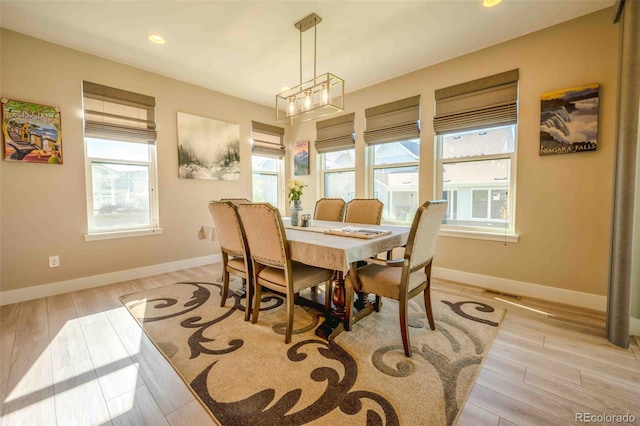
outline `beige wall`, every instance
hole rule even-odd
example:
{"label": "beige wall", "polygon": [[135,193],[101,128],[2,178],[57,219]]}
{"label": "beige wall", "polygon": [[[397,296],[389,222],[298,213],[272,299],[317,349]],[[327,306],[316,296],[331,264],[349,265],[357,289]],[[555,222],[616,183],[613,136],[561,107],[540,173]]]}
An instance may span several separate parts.
{"label": "beige wall", "polygon": [[[455,270],[606,296],[607,291],[610,239],[618,58],[618,27],[611,24],[611,9],[605,10],[433,66],[348,95],[345,102],[348,111],[356,114],[357,197],[367,196],[368,177],[365,172],[364,109],[419,94],[421,98],[421,137],[420,200],[437,198],[434,191],[434,138],[432,122],[434,90],[516,68],[520,69],[516,209],[516,231],[521,238],[518,244],[505,244],[501,242],[445,237],[439,239],[435,266]],[[538,156],[539,139],[540,94],[546,92],[595,82],[600,83],[600,109],[598,151],[564,155]],[[304,179],[309,185],[303,197],[303,206],[311,208],[320,184],[315,151],[312,157],[312,174]],[[293,130],[290,142],[315,139],[315,124],[306,124]]]}
{"label": "beige wall", "polygon": [[[250,120],[273,124],[274,114],[272,109],[117,63],[55,45],[6,30],[1,30],[1,96],[61,107],[64,165],[22,164],[2,161],[0,174],[1,190],[1,282],[3,291],[210,255],[220,251],[215,243],[197,238],[197,231],[202,224],[211,222],[207,208],[208,200],[224,197],[251,197]],[[155,97],[158,128],[157,151],[158,163],[160,225],[165,231],[160,235],[110,240],[84,242],[84,235],[87,231],[84,155],[81,103],[81,80],[86,80]],[[239,124],[242,162],[240,182],[227,182],[180,180],[178,174],[176,115],[177,111],[200,115]],[[48,268],[48,255],[61,255],[61,267],[52,269]]]}

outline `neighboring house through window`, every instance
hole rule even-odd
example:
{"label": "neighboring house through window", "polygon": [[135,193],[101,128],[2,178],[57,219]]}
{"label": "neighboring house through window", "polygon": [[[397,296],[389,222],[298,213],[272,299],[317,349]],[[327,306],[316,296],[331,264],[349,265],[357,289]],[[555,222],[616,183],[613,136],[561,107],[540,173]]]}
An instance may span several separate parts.
{"label": "neighboring house through window", "polygon": [[443,222],[443,230],[464,230],[515,234],[514,199],[516,185],[515,178],[518,83],[518,70],[508,72],[436,91],[436,116],[433,124],[437,135],[437,163],[436,172],[437,194],[448,201],[448,209]]}
{"label": "neighboring house through window", "polygon": [[155,98],[84,81],[83,88],[85,151],[88,229],[87,240],[102,238],[160,233],[158,217],[155,119],[154,114]]}
{"label": "neighboring house through window", "polygon": [[382,222],[411,223],[417,209],[420,205],[419,198],[420,118],[420,95],[366,109],[365,114],[366,119],[365,142],[368,146],[370,157],[369,165],[370,183],[369,193],[371,197],[379,199],[384,205],[382,217]]}
{"label": "neighboring house through window", "polygon": [[284,140],[284,129],[278,127],[252,121],[252,197],[254,202],[267,202],[278,208],[281,208],[281,196],[283,185],[283,159],[285,155]]}
{"label": "neighboring house through window", "polygon": [[316,150],[319,154],[322,186],[322,197],[329,198],[341,198],[348,202],[355,197],[355,154],[354,143],[355,139],[354,126],[354,112],[316,123],[317,139],[314,145]]}

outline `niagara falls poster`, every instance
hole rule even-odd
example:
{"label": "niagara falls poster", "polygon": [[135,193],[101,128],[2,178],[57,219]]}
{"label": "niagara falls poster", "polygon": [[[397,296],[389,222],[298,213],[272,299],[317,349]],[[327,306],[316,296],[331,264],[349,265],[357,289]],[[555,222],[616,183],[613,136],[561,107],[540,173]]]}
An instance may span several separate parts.
{"label": "niagara falls poster", "polygon": [[595,83],[588,85],[545,93],[541,97],[540,144],[540,155],[559,154],[597,150],[597,136],[598,118],[599,84]]}

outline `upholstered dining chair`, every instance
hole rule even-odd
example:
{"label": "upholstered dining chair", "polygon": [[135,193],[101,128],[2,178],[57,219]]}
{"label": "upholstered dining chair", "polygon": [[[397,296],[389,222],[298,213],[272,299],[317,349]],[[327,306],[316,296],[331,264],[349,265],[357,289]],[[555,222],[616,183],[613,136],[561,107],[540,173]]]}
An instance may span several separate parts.
{"label": "upholstered dining chair", "polygon": [[382,214],[384,204],[377,199],[353,199],[346,204],[346,208],[344,220],[345,223],[369,224],[380,225]]}
{"label": "upholstered dining chair", "polygon": [[[211,201],[209,204],[209,211],[213,219],[221,249],[223,265],[223,287],[220,307],[225,306],[229,285],[229,273],[242,279],[243,287],[248,289],[250,297],[252,285],[252,266],[250,260],[250,254],[244,230],[238,214],[237,207],[230,201]],[[245,311],[245,321],[249,321],[251,309],[251,298],[247,296],[247,301]]]}
{"label": "upholstered dining chair", "polygon": [[[289,246],[281,216],[278,210],[268,203],[239,204],[238,210],[246,235],[251,254],[253,277],[253,310],[251,320],[253,324],[257,322],[259,313],[262,287],[284,294],[286,298],[286,309],[287,315],[286,324],[285,343],[290,343],[293,327],[295,295],[302,290],[330,280],[332,276],[332,271],[303,264],[291,260]],[[329,312],[330,295],[325,296],[325,314]]]}
{"label": "upholstered dining chair", "polygon": [[342,222],[346,203],[342,198],[321,198],[316,203],[314,213],[314,220],[321,220]]}
{"label": "upholstered dining chair", "polygon": [[[430,287],[431,270],[438,234],[447,206],[447,201],[443,200],[425,202],[416,212],[409,235],[403,259],[392,260],[372,259],[367,260],[369,264],[355,271],[356,279],[355,287],[362,291],[376,294],[374,309],[379,313],[382,296],[399,301],[399,312],[400,328],[405,355],[411,358],[411,349],[408,328],[408,301],[422,291],[428,320],[431,329],[436,330],[431,306]],[[348,302],[353,300],[353,289],[348,289],[347,300],[347,309],[351,309]]]}

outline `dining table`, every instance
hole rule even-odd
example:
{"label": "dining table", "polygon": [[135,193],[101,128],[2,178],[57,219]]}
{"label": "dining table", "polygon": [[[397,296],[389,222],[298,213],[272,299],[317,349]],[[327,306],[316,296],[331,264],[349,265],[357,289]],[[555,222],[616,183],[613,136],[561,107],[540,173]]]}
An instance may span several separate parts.
{"label": "dining table", "polygon": [[[356,283],[356,268],[368,259],[389,251],[394,248],[406,245],[410,230],[410,226],[358,224],[313,220],[309,227],[291,226],[289,218],[283,218],[283,222],[292,260],[298,262],[313,266],[336,271],[332,287],[333,310],[316,330],[316,335],[329,340],[344,330],[349,331],[354,323],[373,312],[373,304],[368,302],[366,294],[358,293],[358,303],[354,305],[354,283]],[[314,298],[311,291],[307,289],[306,298],[303,292],[298,303],[311,302],[322,306],[323,297]]]}

